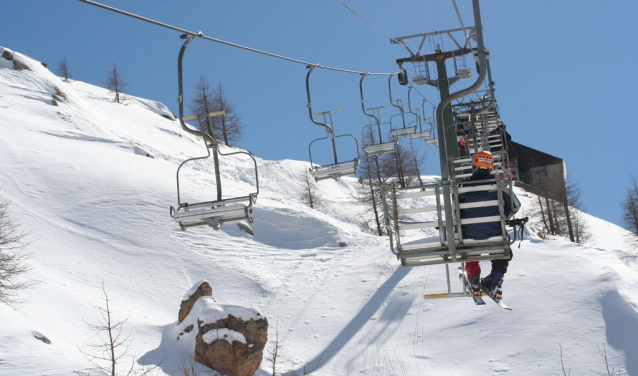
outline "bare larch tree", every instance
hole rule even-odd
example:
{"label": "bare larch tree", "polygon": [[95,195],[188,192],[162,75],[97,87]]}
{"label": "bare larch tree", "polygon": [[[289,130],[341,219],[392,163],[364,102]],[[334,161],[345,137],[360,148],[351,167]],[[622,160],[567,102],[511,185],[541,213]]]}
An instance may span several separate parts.
{"label": "bare larch tree", "polygon": [[65,82],[69,82],[69,79],[73,77],[70,73],[70,71],[66,58],[63,59],[63,60],[59,62],[58,67],[58,74],[62,77],[63,77]]}
{"label": "bare larch tree", "polygon": [[115,63],[112,63],[112,68],[105,70],[106,76],[105,84],[106,88],[114,92],[115,96],[115,102],[122,103],[125,99],[123,94],[126,93],[126,88],[128,85],[128,83],[124,81],[121,73]]}
{"label": "bare larch tree", "polygon": [[635,248],[638,247],[638,178],[632,174],[630,181],[625,197],[621,203],[622,212],[621,217],[622,222],[625,228],[632,233],[626,240],[631,245]]}
{"label": "bare larch tree", "polygon": [[325,203],[323,202],[321,193],[318,188],[314,178],[311,175],[308,170],[304,168],[299,175],[302,182],[300,185],[300,196],[303,203],[313,209],[320,209],[324,207]]}
{"label": "bare larch tree", "polygon": [[17,278],[29,270],[29,266],[26,262],[28,258],[28,254],[22,252],[25,245],[22,241],[26,235],[17,220],[10,215],[9,210],[9,201],[5,199],[0,190],[0,302],[7,304],[17,304],[21,302],[17,297],[17,293],[21,290],[29,287],[31,284],[27,282],[18,282]]}
{"label": "bare larch tree", "polygon": [[222,142],[227,146],[234,146],[242,138],[243,126],[240,116],[236,113],[235,106],[228,98],[221,83],[217,87],[212,88],[207,79],[201,74],[195,88],[195,94],[190,105],[190,108],[194,115],[205,116],[211,112],[224,111],[225,115],[211,118],[212,130],[205,130],[208,134],[212,131],[212,134],[218,142]]}

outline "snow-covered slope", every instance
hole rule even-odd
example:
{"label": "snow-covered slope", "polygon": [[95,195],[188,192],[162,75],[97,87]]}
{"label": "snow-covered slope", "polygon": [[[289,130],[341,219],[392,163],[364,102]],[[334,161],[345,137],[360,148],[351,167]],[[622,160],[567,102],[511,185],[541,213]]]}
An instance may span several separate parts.
{"label": "snow-covered slope", "polygon": [[[18,311],[0,304],[0,375],[70,375],[90,367],[78,348],[95,341],[85,322],[95,323],[105,288],[115,317],[125,320],[138,362],[158,363],[165,374],[177,374],[186,350],[175,343],[173,332],[181,299],[196,281],[208,279],[218,303],[258,309],[270,321],[270,338],[278,334],[283,353],[279,370],[300,370],[305,363],[319,364],[316,375],[473,375],[496,374],[536,375],[562,374],[560,350],[566,371],[579,375],[604,372],[604,360],[598,353],[604,347],[610,360],[626,374],[638,375],[638,279],[636,256],[621,242],[625,231],[599,219],[587,217],[595,236],[591,246],[576,245],[560,239],[540,239],[530,232],[515,253],[504,285],[505,299],[514,310],[508,313],[490,302],[477,308],[470,299],[423,300],[421,295],[446,291],[444,266],[402,269],[389,250],[389,241],[361,228],[362,207],[352,198],[356,178],[319,182],[327,206],[320,212],[301,204],[299,177],[309,163],[289,160],[273,161],[258,159],[260,194],[254,209],[253,237],[233,225],[224,225],[220,231],[199,227],[183,233],[169,216],[169,206],[177,204],[175,176],[178,164],[189,157],[205,155],[202,141],[183,131],[164,105],[132,96],[123,104],[115,104],[107,90],[77,81],[65,83],[35,61],[16,52],[16,58],[32,69],[15,71],[12,63],[0,58],[0,178],[13,213],[29,231],[32,270],[27,277],[39,283],[21,295],[28,300]],[[251,159],[234,155],[221,160],[225,197],[246,195],[256,189]],[[185,199],[204,201],[216,197],[212,163],[201,162],[186,170],[182,178]],[[52,95],[62,91],[67,99],[53,107]],[[266,359],[257,375],[268,375],[271,368]],[[34,338],[34,331],[48,336],[51,345]],[[524,204],[533,198],[525,192],[517,192]]]}

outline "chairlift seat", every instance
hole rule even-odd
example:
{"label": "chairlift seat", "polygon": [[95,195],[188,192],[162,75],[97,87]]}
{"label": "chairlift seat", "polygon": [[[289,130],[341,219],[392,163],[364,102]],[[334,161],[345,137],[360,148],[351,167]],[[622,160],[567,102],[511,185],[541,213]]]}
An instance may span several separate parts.
{"label": "chairlift seat", "polygon": [[412,82],[416,85],[419,86],[424,85],[428,83],[428,81],[424,76],[420,75],[419,76],[415,76],[412,78]]}
{"label": "chairlift seat", "polygon": [[426,140],[426,144],[429,145],[433,145],[437,146],[439,145],[438,140],[438,138],[432,138],[434,139],[430,139]]}
{"label": "chairlift seat", "polygon": [[384,143],[368,145],[363,147],[363,151],[369,156],[383,154],[392,152],[396,151],[397,143],[396,139],[395,141]]}
{"label": "chairlift seat", "polygon": [[463,79],[466,78],[470,78],[472,77],[472,73],[471,69],[459,69],[458,72],[458,76]]}
{"label": "chairlift seat", "polygon": [[[245,221],[252,222],[252,205],[254,198],[251,194],[250,196],[210,202],[193,204],[183,204],[176,210],[171,205],[171,215],[183,231],[190,227],[205,226],[209,226],[217,230],[225,223],[241,221]],[[248,204],[242,202],[247,200]]]}
{"label": "chairlift seat", "polygon": [[310,173],[315,179],[317,181],[328,178],[338,179],[339,177],[356,174],[357,170],[358,160],[356,159],[352,161],[344,162],[335,164],[322,166],[314,166],[310,169]]}
{"label": "chairlift seat", "polygon": [[509,259],[510,255],[509,244],[499,236],[481,240],[474,240],[468,239],[462,244],[457,245],[457,256],[455,261],[449,251],[446,244],[445,246],[435,243],[422,243],[410,247],[404,246],[402,251],[397,252],[397,256],[400,260],[403,267],[410,267],[474,261],[505,259]]}
{"label": "chairlift seat", "polygon": [[422,139],[430,137],[432,133],[431,131],[425,131],[416,133],[410,135],[410,137],[414,140]]}
{"label": "chairlift seat", "polygon": [[410,136],[416,133],[417,127],[415,126],[411,126],[413,127],[401,128],[393,129],[391,130],[391,134],[395,137],[399,137],[406,136],[410,135]]}
{"label": "chairlift seat", "polygon": [[[409,267],[484,260],[506,259],[510,257],[509,244],[509,237],[505,234],[481,240],[463,238],[461,225],[491,222],[499,222],[503,220],[500,215],[495,215],[480,217],[457,219],[453,217],[452,225],[455,229],[454,250],[452,254],[447,237],[447,232],[441,198],[442,191],[437,184],[430,184],[419,187],[397,188],[390,190],[384,188],[384,207],[386,219],[386,226],[391,235],[396,237],[396,255],[403,267]],[[476,202],[455,204],[458,199],[454,199],[452,203],[454,213],[458,213],[458,210],[501,205],[500,200],[491,200]],[[499,185],[498,180],[491,184],[486,184],[466,186],[455,186],[455,197],[459,193],[488,190],[497,190]],[[402,239],[410,234],[437,227],[438,235],[422,237],[408,243],[402,243]],[[437,213],[436,219],[429,221],[416,217],[411,219],[410,215],[425,213]],[[403,201],[403,208],[401,204],[402,200],[417,198],[431,196],[436,197],[436,203],[431,202]],[[453,161],[456,162],[463,161],[468,162],[470,157]],[[391,197],[385,197],[388,192]]]}

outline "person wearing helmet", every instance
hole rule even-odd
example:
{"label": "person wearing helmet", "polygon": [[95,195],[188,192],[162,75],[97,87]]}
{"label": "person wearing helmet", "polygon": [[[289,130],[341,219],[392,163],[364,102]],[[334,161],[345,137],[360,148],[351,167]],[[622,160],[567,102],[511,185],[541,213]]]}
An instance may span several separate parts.
{"label": "person wearing helmet", "polygon": [[[481,269],[478,261],[466,262],[465,267],[468,279],[474,291],[478,291],[481,286],[494,292],[497,297],[502,297],[502,279],[507,269],[512,254],[510,249],[510,259],[506,260],[492,260],[492,269],[489,275],[480,280]],[[491,180],[495,178],[492,173],[494,158],[490,152],[480,151],[473,156],[472,163],[472,174],[462,186],[492,184],[492,182],[485,182],[469,183],[475,181]],[[501,221],[490,222],[462,225],[463,238],[482,240],[502,235]],[[488,191],[475,191],[465,192],[458,195],[459,203],[469,203],[498,200],[498,193],[495,189]],[[461,209],[460,213],[461,219],[493,216],[500,216],[499,208],[493,205],[480,207]],[[509,192],[503,190],[502,194],[504,202],[504,213],[507,219],[512,215]]]}

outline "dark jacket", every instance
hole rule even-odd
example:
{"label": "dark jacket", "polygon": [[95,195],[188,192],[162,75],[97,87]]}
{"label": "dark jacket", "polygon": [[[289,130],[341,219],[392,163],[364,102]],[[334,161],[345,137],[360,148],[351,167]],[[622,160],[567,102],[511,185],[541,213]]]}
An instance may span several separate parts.
{"label": "dark jacket", "polygon": [[[494,236],[498,236],[502,235],[501,223],[499,222],[490,222],[466,225],[462,226],[463,237],[478,240],[483,240]],[[468,192],[459,194],[458,198],[460,203],[469,203],[493,200],[498,200],[498,193],[496,189],[488,191],[480,191]],[[498,206],[489,206],[485,207],[465,209],[460,210],[460,214],[461,218],[471,218],[491,216],[496,216],[500,215]],[[487,169],[478,169],[466,180],[468,183],[462,183],[462,187],[494,184],[489,182],[479,183],[470,183],[472,181],[494,179],[494,176]],[[510,198],[507,192],[503,190],[504,208],[504,213],[506,218],[510,217],[511,211]]]}

